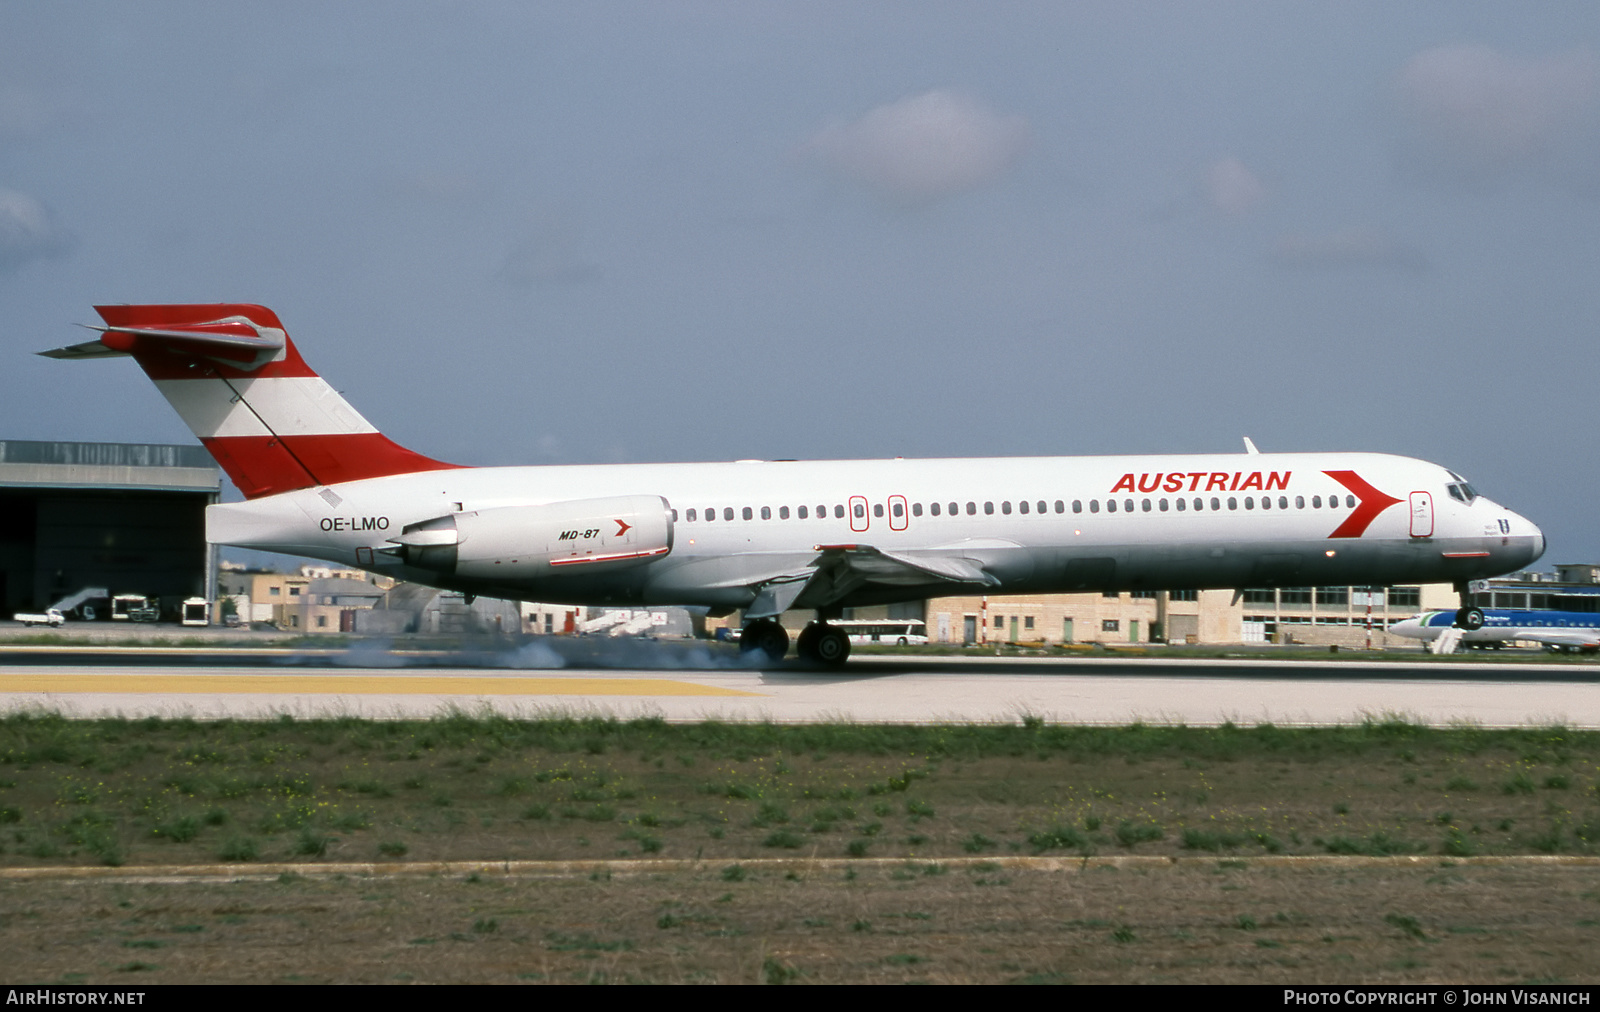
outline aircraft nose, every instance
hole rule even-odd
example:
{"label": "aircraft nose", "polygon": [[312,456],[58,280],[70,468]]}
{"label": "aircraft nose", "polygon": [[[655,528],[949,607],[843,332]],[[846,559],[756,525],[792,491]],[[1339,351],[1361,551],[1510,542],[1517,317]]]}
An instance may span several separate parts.
{"label": "aircraft nose", "polygon": [[1517,556],[1522,560],[1517,563],[1519,568],[1531,565],[1545,553],[1547,546],[1547,541],[1541,529],[1535,524],[1519,514],[1511,513],[1512,547],[1520,549]]}

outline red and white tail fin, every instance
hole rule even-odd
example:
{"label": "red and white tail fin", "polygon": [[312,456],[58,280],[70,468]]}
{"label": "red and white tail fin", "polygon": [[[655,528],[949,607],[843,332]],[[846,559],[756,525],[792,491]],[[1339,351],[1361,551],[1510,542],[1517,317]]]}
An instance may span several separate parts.
{"label": "red and white tail fin", "polygon": [[256,498],[306,487],[459,466],[436,461],[404,448],[382,435],[304,362],[275,314],[262,306],[242,304],[96,306],[105,323],[99,340],[43,353],[49,357],[70,358],[131,355],[247,498]]}

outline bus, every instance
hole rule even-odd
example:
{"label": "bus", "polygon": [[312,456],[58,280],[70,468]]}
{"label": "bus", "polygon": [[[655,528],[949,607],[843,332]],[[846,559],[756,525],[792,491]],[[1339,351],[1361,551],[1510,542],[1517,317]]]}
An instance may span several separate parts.
{"label": "bus", "polygon": [[829,623],[847,634],[852,644],[925,645],[928,641],[925,622],[921,620],[842,620]]}

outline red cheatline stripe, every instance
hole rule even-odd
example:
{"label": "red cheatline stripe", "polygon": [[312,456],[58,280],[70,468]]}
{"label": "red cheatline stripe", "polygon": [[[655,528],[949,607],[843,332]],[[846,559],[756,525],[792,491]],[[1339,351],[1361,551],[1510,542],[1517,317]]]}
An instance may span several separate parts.
{"label": "red cheatline stripe", "polygon": [[665,546],[661,548],[641,552],[582,557],[550,560],[550,565],[557,566],[645,558],[666,554],[668,550]]}
{"label": "red cheatline stripe", "polygon": [[1402,501],[1380,491],[1358,476],[1353,470],[1323,472],[1338,481],[1358,497],[1358,504],[1353,513],[1329,535],[1330,539],[1360,537],[1376,517],[1387,508]]}

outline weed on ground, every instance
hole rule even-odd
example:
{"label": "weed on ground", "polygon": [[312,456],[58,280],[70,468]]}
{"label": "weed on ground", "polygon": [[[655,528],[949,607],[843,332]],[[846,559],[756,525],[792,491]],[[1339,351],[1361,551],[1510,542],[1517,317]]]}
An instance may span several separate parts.
{"label": "weed on ground", "polygon": [[0,865],[82,864],[121,865],[389,860],[403,861],[674,857],[728,862],[776,854],[928,860],[975,854],[1180,855],[1324,854],[1473,856],[1600,853],[1600,734],[1557,728],[1498,731],[1378,722],[1341,728],[1131,726],[1122,728],[962,725],[923,727],[855,725],[667,724],[663,721],[513,720],[455,715],[428,721],[314,721],[70,720],[41,714],[0,718]]}

